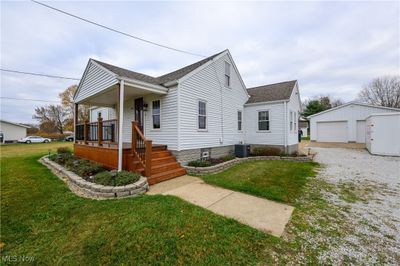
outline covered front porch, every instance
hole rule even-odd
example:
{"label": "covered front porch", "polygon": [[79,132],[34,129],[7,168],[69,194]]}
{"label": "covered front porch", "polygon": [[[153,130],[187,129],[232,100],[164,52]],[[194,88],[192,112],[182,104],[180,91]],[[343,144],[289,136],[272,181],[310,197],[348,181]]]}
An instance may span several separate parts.
{"label": "covered front porch", "polygon": [[[76,156],[98,162],[111,169],[134,171],[138,172],[148,178],[149,183],[156,183],[169,178],[181,175],[186,172],[164,144],[153,144],[152,140],[145,137],[144,132],[144,119],[147,105],[142,98],[147,97],[161,97],[167,94],[168,89],[162,86],[124,78],[115,79],[107,85],[101,84],[102,80],[101,75],[94,73],[92,79],[99,79],[96,81],[85,81],[85,73],[74,99],[75,109],[74,121],[75,131],[75,138],[74,151]],[[100,115],[94,118],[92,114],[91,120],[78,121],[78,111],[80,105],[109,108],[114,115],[104,118]]]}

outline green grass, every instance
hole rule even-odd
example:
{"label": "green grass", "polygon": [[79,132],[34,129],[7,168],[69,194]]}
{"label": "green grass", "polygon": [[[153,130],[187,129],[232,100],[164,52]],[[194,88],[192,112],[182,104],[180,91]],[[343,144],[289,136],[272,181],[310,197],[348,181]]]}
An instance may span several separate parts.
{"label": "green grass", "polygon": [[308,137],[303,137],[300,139],[305,140],[310,140],[310,136],[306,136]]}
{"label": "green grass", "polygon": [[202,176],[207,183],[250,194],[286,203],[294,203],[299,196],[309,177],[316,176],[315,168],[319,165],[317,163],[311,162],[271,161],[249,161],[238,164],[220,173]]}
{"label": "green grass", "polygon": [[232,220],[214,214],[202,208],[192,205],[172,196],[145,196],[124,199],[99,201],[81,198],[72,193],[65,184],[37,161],[43,155],[47,153],[48,146],[44,145],[40,153],[37,149],[35,154],[31,149],[27,155],[14,149],[25,149],[25,145],[16,145],[13,149],[9,148],[9,152],[15,155],[2,154],[1,164],[1,240],[4,244],[1,256],[32,256],[37,264],[52,265],[56,264],[69,265],[125,264],[155,264],[160,263],[171,264],[255,264],[261,262],[268,262],[272,259],[267,253],[280,249],[275,246],[284,241],[268,235]]}
{"label": "green grass", "polygon": [[[43,155],[47,154],[49,146],[55,151],[58,146],[65,146],[65,142],[56,144],[10,145],[5,153],[2,145],[1,168],[1,211],[0,260],[2,264],[12,264],[6,262],[7,256],[13,256],[33,258],[36,265],[182,265],[190,264],[213,265],[243,264],[252,265],[318,264],[318,258],[322,252],[328,248],[324,236],[329,235],[342,239],[350,229],[343,233],[340,226],[348,224],[343,221],[343,215],[338,215],[339,210],[322,198],[322,192],[333,188],[320,179],[310,178],[299,195],[288,193],[294,197],[296,207],[283,238],[277,238],[254,229],[231,219],[225,218],[172,196],[151,196],[145,195],[135,198],[99,201],[81,198],[72,193],[67,186],[37,161]],[[316,236],[322,243],[309,242],[310,236]]]}

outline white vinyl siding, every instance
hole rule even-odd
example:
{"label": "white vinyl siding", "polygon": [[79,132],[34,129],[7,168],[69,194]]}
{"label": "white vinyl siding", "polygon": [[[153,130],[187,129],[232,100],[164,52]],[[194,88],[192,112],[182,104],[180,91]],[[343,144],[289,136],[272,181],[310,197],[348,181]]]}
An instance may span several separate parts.
{"label": "white vinyl siding", "polygon": [[[276,103],[267,103],[256,105],[246,105],[244,109],[244,123],[245,139],[245,143],[250,144],[280,145],[284,145],[285,139],[285,133],[284,106],[283,102],[278,102]],[[264,110],[268,109],[269,115],[269,131],[262,131],[258,130],[258,112]]]}
{"label": "white vinyl siding", "polygon": [[103,120],[117,119],[116,118],[116,111],[114,108],[104,107],[97,107],[89,110],[89,121],[92,122],[96,122],[98,119],[99,113],[101,113],[101,116]]}
{"label": "white vinyl siding", "polygon": [[[247,95],[239,77],[228,55],[224,55],[214,61],[207,64],[200,70],[194,72],[180,83],[178,88],[179,92],[179,108],[180,112],[179,117],[179,134],[180,150],[231,145],[236,144],[244,140],[244,133],[237,130],[237,111],[243,109],[243,105],[248,99]],[[207,102],[207,131],[198,130],[198,100],[203,100]],[[230,80],[230,88],[224,87],[225,62],[229,62],[231,67]]]}
{"label": "white vinyl siding", "polygon": [[178,132],[177,130],[178,126],[177,91],[176,87],[170,88],[168,94],[162,96],[154,94],[151,94],[144,96],[144,103],[148,103],[151,108],[152,106],[151,101],[160,100],[160,121],[161,125],[160,129],[153,129],[152,109],[144,112],[145,132],[145,137],[152,140],[154,144],[164,144],[168,146],[168,149],[177,150],[178,140]]}
{"label": "white vinyl siding", "polygon": [[0,121],[0,132],[4,133],[3,134],[3,141],[16,141],[27,136],[27,128],[11,124],[6,122]]}
{"label": "white vinyl siding", "polygon": [[118,80],[112,74],[101,67],[92,61],[91,61],[88,66],[85,72],[83,82],[79,85],[77,93],[74,99],[74,103],[78,103],[112,86],[113,85],[118,83]]}
{"label": "white vinyl siding", "polygon": [[287,127],[288,127],[287,144],[290,146],[298,143],[298,118],[297,114],[301,112],[301,104],[299,98],[299,91],[297,83],[295,87],[293,90],[292,94],[288,103],[287,102],[288,114],[287,122],[290,118],[290,111],[293,111],[292,112],[293,129],[291,131],[288,124]]}

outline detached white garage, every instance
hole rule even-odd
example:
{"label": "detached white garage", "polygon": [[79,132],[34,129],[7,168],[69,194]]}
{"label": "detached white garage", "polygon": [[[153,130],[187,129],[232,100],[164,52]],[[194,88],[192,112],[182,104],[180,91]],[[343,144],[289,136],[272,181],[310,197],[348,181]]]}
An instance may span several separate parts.
{"label": "detached white garage", "polygon": [[366,118],[372,114],[400,112],[400,109],[376,106],[355,102],[350,102],[343,105],[309,116],[310,124],[310,140],[320,142],[349,142],[366,143]]}

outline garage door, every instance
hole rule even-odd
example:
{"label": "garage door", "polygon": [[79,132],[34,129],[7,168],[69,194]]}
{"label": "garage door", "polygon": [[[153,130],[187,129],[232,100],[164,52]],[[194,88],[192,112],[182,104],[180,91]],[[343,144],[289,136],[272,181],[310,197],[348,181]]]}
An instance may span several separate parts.
{"label": "garage door", "polygon": [[364,120],[359,120],[357,121],[356,132],[357,130],[356,137],[356,142],[359,143],[365,143],[366,135],[366,121]]}
{"label": "garage door", "polygon": [[346,142],[348,141],[347,136],[347,122],[345,121],[339,121],[337,122],[317,122],[317,141],[320,142]]}

